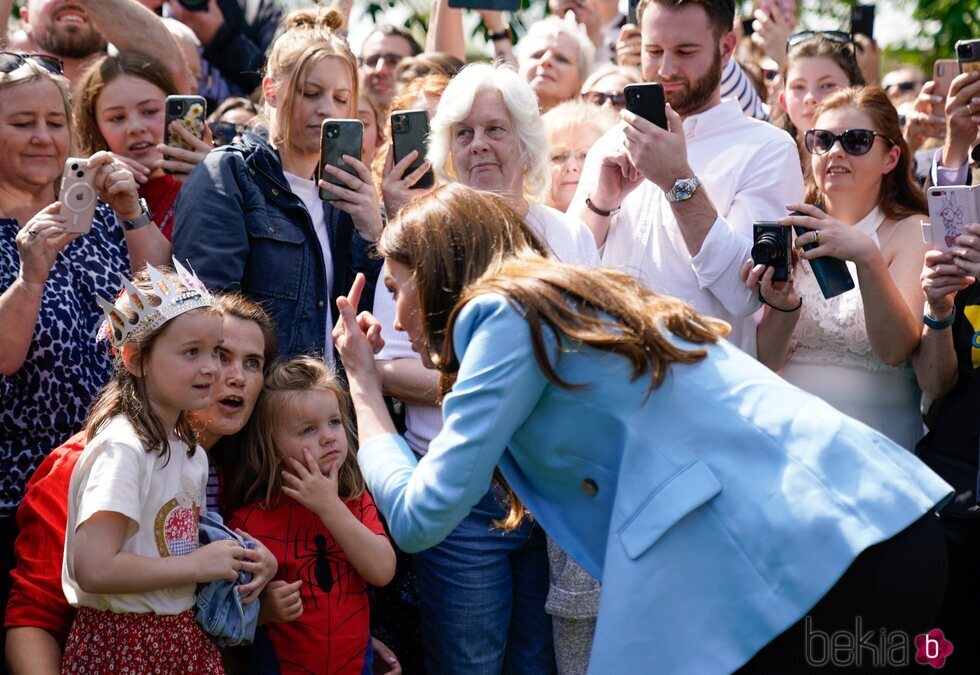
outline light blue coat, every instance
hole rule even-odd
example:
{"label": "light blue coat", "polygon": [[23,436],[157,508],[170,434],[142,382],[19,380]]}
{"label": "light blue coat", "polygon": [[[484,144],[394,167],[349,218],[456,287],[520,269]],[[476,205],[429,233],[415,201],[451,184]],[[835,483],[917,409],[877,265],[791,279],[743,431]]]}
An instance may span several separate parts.
{"label": "light blue coat", "polygon": [[725,341],[707,347],[708,357],[694,365],[672,365],[663,384],[647,396],[648,377],[633,381],[627,360],[564,340],[556,369],[563,380],[588,386],[573,391],[548,383],[534,360],[528,324],[503,296],[488,294],[474,299],[458,314],[453,341],[461,362],[457,383],[443,404],[444,427],[419,463],[399,436],[386,435],[367,442],[357,455],[365,478],[400,547],[412,552],[441,542],[485,492],[495,465],[553,539],[603,584],[590,673],[723,673],[733,671],[816,604],[863,549],[896,534],[950,495],[952,489],[912,455],[874,431],[789,384]]}

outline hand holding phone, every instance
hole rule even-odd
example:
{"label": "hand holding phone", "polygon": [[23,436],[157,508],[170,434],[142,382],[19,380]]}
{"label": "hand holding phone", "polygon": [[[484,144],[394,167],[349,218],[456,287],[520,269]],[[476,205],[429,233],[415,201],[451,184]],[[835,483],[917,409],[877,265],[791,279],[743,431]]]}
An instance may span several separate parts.
{"label": "hand holding phone", "polygon": [[[324,171],[324,167],[330,165],[356,176],[358,172],[341,158],[346,155],[356,158],[361,158],[363,133],[363,124],[360,120],[346,119],[326,119],[321,126],[321,154],[318,174],[322,180],[342,187],[346,187],[341,181]],[[338,195],[321,187],[318,194],[322,200],[333,201],[340,199]]]}
{"label": "hand holding phone", "polygon": [[[413,150],[417,151],[418,155],[405,172],[406,176],[414,172],[422,166],[426,160],[429,129],[429,119],[427,110],[415,110],[393,111],[391,117],[392,144],[395,164],[403,159]],[[412,189],[420,189],[429,188],[434,185],[434,175],[431,168],[413,185],[408,185]]]}
{"label": "hand holding phone", "polygon": [[[192,146],[171,129],[171,123],[175,121],[194,137],[203,141],[205,135],[206,117],[206,102],[204,98],[199,96],[183,96],[171,95],[166,98],[165,109],[165,144],[170,147],[197,152],[198,148]],[[173,173],[168,168],[164,167],[164,173]]]}
{"label": "hand holding phone", "polygon": [[641,84],[628,84],[624,89],[627,110],[641,117],[666,130],[668,126],[665,109],[666,102],[663,87],[658,83],[643,83]]}
{"label": "hand holding phone", "polygon": [[84,234],[90,232],[97,204],[98,195],[95,186],[96,171],[87,167],[88,160],[83,158],[68,158],[65,165],[58,198],[61,204],[61,214],[65,219],[64,231]]}

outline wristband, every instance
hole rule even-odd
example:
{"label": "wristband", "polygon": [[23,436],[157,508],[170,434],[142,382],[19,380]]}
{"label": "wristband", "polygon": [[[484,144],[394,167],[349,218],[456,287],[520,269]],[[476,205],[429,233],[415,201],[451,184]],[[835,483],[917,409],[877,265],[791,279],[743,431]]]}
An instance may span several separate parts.
{"label": "wristband", "polygon": [[956,315],[956,308],[954,304],[951,312],[948,317],[937,320],[928,315],[928,311],[924,312],[923,317],[923,321],[926,326],[933,330],[941,330],[950,327],[954,322]]}
{"label": "wristband", "polygon": [[603,217],[611,217],[620,211],[621,206],[615,208],[607,211],[599,208],[593,203],[590,197],[587,197],[585,201],[587,207],[594,213]]}
{"label": "wristband", "polygon": [[786,309],[778,307],[773,305],[764,298],[760,289],[758,296],[761,303],[777,311],[784,313],[794,313],[800,309],[801,309],[803,302],[802,297],[801,297],[798,305],[790,309]]}
{"label": "wristband", "polygon": [[504,40],[511,41],[511,31],[509,27],[504,27],[501,31],[497,32],[492,32],[488,33],[487,37],[489,41],[493,42],[500,41]]}

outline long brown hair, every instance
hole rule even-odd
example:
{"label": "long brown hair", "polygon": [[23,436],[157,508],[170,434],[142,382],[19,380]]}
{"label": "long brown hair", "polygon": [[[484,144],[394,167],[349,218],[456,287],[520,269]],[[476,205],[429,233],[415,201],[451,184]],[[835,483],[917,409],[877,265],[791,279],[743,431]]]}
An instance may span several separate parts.
{"label": "long brown hair", "polygon": [[347,393],[337,375],[319,359],[304,356],[273,365],[268,373],[253,417],[254,423],[249,423],[245,447],[237,473],[230,486],[226,503],[231,510],[260,499],[264,508],[272,508],[277,504],[282,492],[282,462],[277,448],[276,434],[285,422],[290,400],[303,393],[314,392],[328,392],[336,396],[348,444],[347,456],[338,473],[338,494],[343,501],[358,499],[366,488],[356,462],[357,441],[350,415],[350,405]]}
{"label": "long brown hair", "polygon": [[[460,365],[453,348],[452,331],[457,314],[468,301],[483,293],[501,293],[518,306],[530,327],[535,358],[544,375],[557,386],[569,389],[576,387],[560,378],[553,363],[549,360],[544,328],[593,348],[620,354],[631,362],[634,379],[649,373],[651,391],[661,384],[671,363],[695,363],[706,356],[705,349],[683,349],[670,342],[666,332],[697,345],[709,344],[728,334],[731,328],[722,321],[698,314],[684,302],[654,293],[630,275],[603,268],[569,265],[553,260],[518,213],[499,196],[451,182],[408,204],[383,233],[378,246],[383,256],[412,268],[423,324],[423,344],[442,376],[441,388],[444,394],[453,384]],[[511,492],[510,514],[503,522],[504,527],[517,526],[524,508]]]}
{"label": "long brown hair", "polygon": [[75,111],[74,122],[80,150],[87,156],[101,150],[109,150],[105,139],[98,126],[95,110],[98,98],[106,86],[119,77],[127,75],[145,80],[159,89],[167,96],[179,93],[169,72],[163,64],[152,58],[133,52],[122,52],[115,56],[103,56],[91,65],[84,73],[78,87],[78,96],[75,102]]}
{"label": "long brown hair", "polygon": [[[871,118],[873,130],[885,137],[885,141],[899,148],[900,155],[896,166],[882,178],[877,204],[885,216],[893,220],[899,220],[915,214],[928,213],[927,201],[913,173],[914,166],[908,146],[902,133],[897,111],[885,92],[877,87],[852,87],[834,92],[820,102],[814,112],[814,120],[829,110],[844,108],[853,108],[866,114]],[[818,203],[821,196],[811,171],[806,180],[806,202]]]}
{"label": "long brown hair", "polygon": [[[89,413],[85,426],[87,442],[91,440],[111,418],[117,415],[126,416],[147,452],[155,452],[169,459],[169,432],[173,432],[177,439],[188,445],[188,457],[193,455],[198,442],[186,411],[179,412],[175,429],[167,430],[153,410],[147,393],[144,376],[133,375],[125,366],[120,347],[115,354],[113,377],[99,394]],[[161,335],[173,325],[171,320],[154,329],[142,332],[130,341],[139,350],[141,370],[151,357],[154,345]],[[158,306],[161,301],[145,269],[135,276],[132,283],[144,296],[152,307]],[[115,302],[116,311],[132,324],[137,318],[128,293],[124,293]],[[159,267],[159,271],[175,286],[181,289],[186,289],[178,276],[171,268]],[[220,316],[221,310],[216,306],[195,309],[190,311],[214,313]]]}
{"label": "long brown hair", "polygon": [[291,121],[295,95],[301,90],[310,67],[323,58],[337,58],[350,70],[352,91],[351,106],[351,117],[356,118],[358,107],[359,84],[356,60],[345,38],[338,33],[343,24],[343,16],[336,10],[316,6],[309,8],[296,10],[286,15],[282,21],[283,31],[271,46],[264,74],[278,86],[285,84],[279,96],[275,137],[270,139],[281,150],[297,151],[292,139]]}

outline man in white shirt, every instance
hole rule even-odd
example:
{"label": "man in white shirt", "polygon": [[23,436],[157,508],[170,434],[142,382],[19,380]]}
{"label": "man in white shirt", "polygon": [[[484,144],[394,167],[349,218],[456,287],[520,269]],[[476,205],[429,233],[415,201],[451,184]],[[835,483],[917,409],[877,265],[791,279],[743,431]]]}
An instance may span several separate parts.
{"label": "man in white shirt", "polygon": [[787,215],[785,205],[802,200],[803,186],[798,150],[789,135],[763,122],[745,116],[736,100],[722,102],[720,92],[722,66],[731,58],[736,41],[733,31],[734,0],[642,0],[638,8],[643,45],[642,70],[645,81],[662,83],[668,104],[669,132],[625,110],[622,114],[625,122],[606,133],[589,153],[579,186],[568,212],[585,220],[601,248],[603,264],[633,273],[654,290],[689,301],[699,311],[729,321],[733,327],[732,341],[750,354],[755,354],[755,322],[752,317],[761,305],[740,279],[739,270],[752,251],[752,222],[774,220]]}

